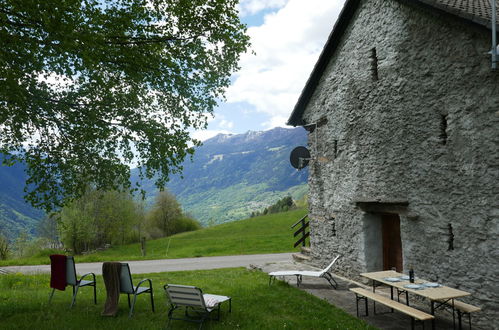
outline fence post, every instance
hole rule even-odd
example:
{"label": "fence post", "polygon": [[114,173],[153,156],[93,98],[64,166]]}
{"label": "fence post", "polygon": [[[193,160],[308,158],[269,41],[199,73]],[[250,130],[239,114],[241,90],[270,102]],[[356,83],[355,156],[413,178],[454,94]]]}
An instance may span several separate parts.
{"label": "fence post", "polygon": [[147,238],[143,237],[141,239],[141,250],[143,258],[145,255],[146,257],[146,239]]}

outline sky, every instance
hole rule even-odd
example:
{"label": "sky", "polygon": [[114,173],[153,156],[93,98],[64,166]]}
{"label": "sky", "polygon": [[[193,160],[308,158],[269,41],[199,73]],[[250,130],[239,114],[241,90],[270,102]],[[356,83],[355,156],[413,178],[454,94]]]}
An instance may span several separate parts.
{"label": "sky", "polygon": [[227,100],[215,109],[213,118],[209,119],[207,130],[192,132],[196,139],[205,140],[220,133],[237,134],[253,131],[262,131],[277,127],[287,127],[286,122],[311,72],[343,6],[345,0],[241,0],[239,6],[240,20],[247,25],[252,46],[249,51],[241,56],[240,65],[241,69],[232,76],[232,83],[226,93]]}

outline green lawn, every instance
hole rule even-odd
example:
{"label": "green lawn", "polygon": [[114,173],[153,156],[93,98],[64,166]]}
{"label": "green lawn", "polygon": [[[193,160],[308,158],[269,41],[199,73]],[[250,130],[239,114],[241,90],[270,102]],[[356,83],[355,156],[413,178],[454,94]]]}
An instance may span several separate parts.
{"label": "green lawn", "polygon": [[[56,291],[52,303],[48,306],[49,282],[49,275],[30,275],[12,274],[0,276],[0,328],[7,329],[160,329],[165,327],[168,307],[162,286],[167,283],[200,286],[204,292],[232,296],[232,314],[223,305],[221,321],[207,321],[202,328],[209,329],[345,329],[374,329],[362,321],[351,316],[322,300],[279,281],[269,287],[267,274],[257,271],[252,271],[241,268],[232,269],[159,273],[134,276],[135,282],[145,277],[151,278],[153,282],[156,312],[151,312],[148,294],[138,297],[133,319],[128,318],[128,308],[125,295],[121,295],[119,315],[114,318],[100,316],[105,300],[105,289],[101,276],[97,278],[98,304],[93,304],[92,289],[88,287],[82,288],[77,297],[76,305],[70,310],[71,291],[69,287],[64,291]],[[180,321],[172,321],[173,329],[197,329],[197,324]]]}
{"label": "green lawn", "polygon": [[[139,243],[113,247],[107,250],[85,255],[80,255],[76,257],[77,262],[88,262],[157,259],[231,255],[290,252],[298,250],[293,248],[294,239],[293,230],[289,227],[307,213],[306,208],[287,212],[272,214],[224,224],[202,229],[197,231],[184,233],[156,240],[146,241],[146,256],[142,257]],[[14,265],[49,264],[49,254],[54,253],[47,251],[31,258],[0,260],[0,266]]]}

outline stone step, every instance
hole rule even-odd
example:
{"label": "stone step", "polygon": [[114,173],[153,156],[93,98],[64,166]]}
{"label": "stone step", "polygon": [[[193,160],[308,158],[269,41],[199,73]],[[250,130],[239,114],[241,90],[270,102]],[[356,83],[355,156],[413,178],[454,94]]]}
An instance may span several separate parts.
{"label": "stone step", "polygon": [[294,260],[298,262],[306,262],[311,261],[312,258],[309,256],[305,255],[301,253],[293,253],[292,255]]}
{"label": "stone step", "polygon": [[303,255],[310,256],[311,254],[311,249],[312,248],[308,247],[301,246],[301,252]]}

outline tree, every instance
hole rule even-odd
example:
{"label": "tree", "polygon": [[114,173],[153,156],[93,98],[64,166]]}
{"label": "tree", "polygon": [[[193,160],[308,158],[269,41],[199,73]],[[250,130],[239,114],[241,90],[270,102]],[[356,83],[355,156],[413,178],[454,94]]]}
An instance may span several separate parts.
{"label": "tree", "polygon": [[97,231],[93,224],[92,219],[79,202],[78,200],[69,204],[62,209],[59,214],[58,226],[61,242],[72,250],[74,254],[78,254],[88,249]]}
{"label": "tree", "polygon": [[101,191],[88,188],[85,194],[81,197],[64,206],[57,214],[59,218],[58,223],[58,230],[62,241],[64,245],[72,249],[76,254],[90,249],[103,247],[107,244],[119,245],[131,242],[133,239],[138,240],[136,229],[138,222],[140,219],[137,213],[138,209],[132,195],[126,192],[108,191]]}
{"label": "tree", "polygon": [[49,243],[51,248],[57,248],[59,240],[58,238],[57,225],[55,214],[50,214],[52,215],[47,215],[38,223],[37,228],[37,232],[38,236],[45,239]]}
{"label": "tree", "polygon": [[[182,215],[182,211],[180,206],[175,197],[170,193],[166,191],[161,191],[156,197],[154,205],[149,215],[149,220],[150,226],[153,231],[153,236],[168,236],[173,234],[177,232],[175,227],[177,222],[181,219]],[[154,233],[154,229],[159,230],[159,235]]]}
{"label": "tree", "polygon": [[182,170],[181,163],[199,142],[189,136],[188,129],[206,128],[208,117],[219,100],[223,100],[232,73],[237,70],[239,56],[249,47],[249,38],[237,14],[237,0],[22,0],[0,0],[0,135],[0,152],[5,155],[1,161],[5,166],[24,161],[27,165],[26,200],[48,211],[82,195],[88,183],[92,183],[98,190],[127,189],[131,186],[129,163],[135,164],[141,169],[140,177],[155,178],[157,187],[164,187],[169,175]]}
{"label": "tree", "polygon": [[7,259],[8,255],[9,255],[10,247],[9,241],[5,235],[2,234],[4,233],[0,233],[0,260],[4,260]]}
{"label": "tree", "polygon": [[27,247],[29,243],[30,239],[28,232],[26,230],[22,230],[19,234],[15,241],[15,248],[18,255],[18,256],[23,257],[25,253]]}

